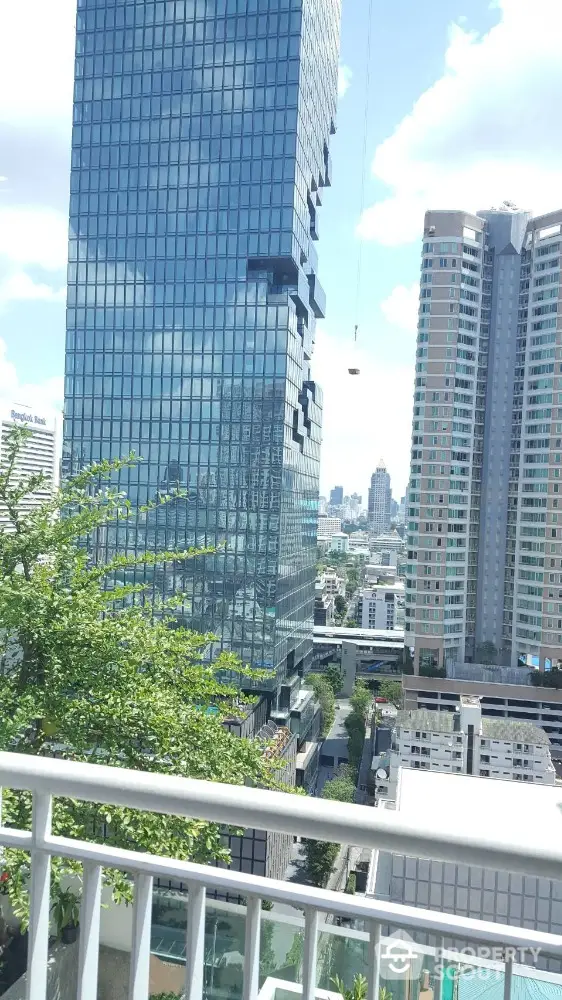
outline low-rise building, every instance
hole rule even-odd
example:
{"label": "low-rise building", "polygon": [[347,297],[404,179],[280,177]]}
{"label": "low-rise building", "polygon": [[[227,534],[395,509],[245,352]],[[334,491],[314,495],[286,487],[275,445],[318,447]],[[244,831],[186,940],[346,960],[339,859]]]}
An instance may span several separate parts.
{"label": "low-rise building", "polygon": [[477,697],[462,696],[455,713],[430,711],[425,709],[398,712],[388,767],[378,765],[375,774],[375,787],[379,797],[395,801],[401,768],[438,771],[483,777],[553,785],[556,779],[548,737],[544,731],[531,723],[494,719],[483,717],[480,701]]}
{"label": "low-rise building", "polygon": [[[416,907],[428,907],[445,913],[530,928],[562,936],[562,881],[545,878],[531,878],[508,870],[509,831],[535,845],[538,857],[556,835],[560,825],[559,790],[551,785],[477,779],[466,774],[455,775],[436,771],[423,771],[402,768],[395,806],[382,801],[378,807],[393,808],[414,825],[430,813],[439,817],[439,829],[444,836],[456,827],[468,839],[476,833],[504,831],[506,839],[506,864],[501,871],[463,862],[462,853],[458,861],[425,860],[398,853],[373,851],[368,882],[373,888],[373,895],[391,902]],[[453,937],[438,942],[428,934],[415,932],[414,937],[421,944],[437,944],[450,949]],[[538,957],[538,968],[560,969],[560,960]]]}
{"label": "low-rise building", "polygon": [[335,600],[334,596],[325,593],[321,583],[316,580],[315,589],[314,620],[314,626],[329,626],[334,623],[335,613]]}
{"label": "low-rise building", "polygon": [[330,543],[332,536],[336,533],[341,531],[341,518],[324,515],[319,515],[317,526],[317,538],[318,544],[322,544],[326,545]]}
{"label": "low-rise building", "polygon": [[358,600],[358,620],[361,628],[393,630],[397,627],[397,619],[399,618],[400,602],[403,610],[404,598],[404,583],[391,580],[379,580],[376,585],[362,590]]}
{"label": "low-rise building", "polygon": [[347,553],[349,550],[349,535],[340,531],[332,535],[329,551],[341,553]]}
{"label": "low-rise building", "polygon": [[404,709],[426,708],[434,711],[453,712],[464,694],[477,696],[480,700],[483,715],[492,718],[531,722],[545,731],[549,739],[553,758],[562,761],[562,691],[554,688],[535,687],[528,683],[504,680],[504,674],[523,673],[527,681],[530,672],[518,671],[514,668],[476,668],[472,665],[468,665],[470,673],[474,672],[474,678],[446,678],[404,674],[402,678]]}
{"label": "low-rise building", "polygon": [[345,578],[337,573],[337,570],[331,567],[327,567],[323,572],[318,579],[321,584],[325,594],[334,596],[339,595],[343,596],[345,593]]}
{"label": "low-rise building", "polygon": [[383,566],[397,567],[401,557],[405,550],[405,543],[396,530],[391,531],[371,538],[370,545],[372,556],[371,562]]}

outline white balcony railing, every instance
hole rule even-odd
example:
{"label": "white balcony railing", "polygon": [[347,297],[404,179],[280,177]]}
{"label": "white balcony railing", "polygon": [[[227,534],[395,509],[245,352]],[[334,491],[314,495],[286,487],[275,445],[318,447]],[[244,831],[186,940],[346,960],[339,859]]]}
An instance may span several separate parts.
{"label": "white balcony railing", "polygon": [[[51,797],[60,796],[188,817],[196,817],[227,825],[286,833],[431,859],[452,861],[560,880],[562,870],[562,848],[559,842],[539,849],[514,832],[509,839],[497,840],[483,828],[477,841],[461,832],[441,834],[433,810],[413,821],[395,812],[255,789],[0,752],[0,784],[5,787],[30,790],[33,794],[32,831],[0,827],[0,845],[31,851],[31,905],[27,984],[27,1000],[45,1000],[47,992],[50,856],[77,859],[84,867],[79,949],[78,1000],[97,1000],[102,868],[112,867],[129,872],[134,879],[134,893],[129,990],[129,1000],[144,1000],[148,998],[153,879],[179,880],[188,887],[185,992],[186,1000],[203,1000],[204,988],[206,892],[233,893],[247,898],[243,976],[243,1000],[256,1000],[260,991],[260,930],[263,918],[261,900],[287,904],[304,910],[304,936],[301,985],[296,989],[307,1000],[326,996],[315,981],[320,914],[363,921],[367,931],[368,1000],[379,1000],[381,929],[390,925],[413,933],[426,931],[440,939],[455,938],[503,949],[539,948],[547,955],[562,958],[562,938],[553,934],[325,890],[56,836],[51,833]],[[503,997],[510,1000],[514,951],[509,950],[503,971]]]}

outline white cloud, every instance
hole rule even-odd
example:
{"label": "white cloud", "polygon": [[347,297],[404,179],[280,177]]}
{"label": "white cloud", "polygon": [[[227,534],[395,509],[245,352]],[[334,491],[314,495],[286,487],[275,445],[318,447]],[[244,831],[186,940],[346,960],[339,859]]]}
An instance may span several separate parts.
{"label": "white cloud", "polygon": [[0,399],[12,403],[16,402],[37,407],[49,414],[54,414],[62,409],[64,390],[63,377],[50,378],[41,383],[36,384],[20,382],[15,366],[7,357],[7,350],[5,342],[0,337]]}
{"label": "white cloud", "polygon": [[48,270],[57,270],[65,267],[67,258],[67,239],[68,225],[66,217],[60,212],[47,208],[22,205],[4,208],[0,208],[0,253],[16,264],[35,264]]}
{"label": "white cloud", "polygon": [[415,282],[409,286],[399,285],[394,288],[389,296],[379,304],[385,317],[390,324],[409,333],[415,333],[417,326],[417,322],[419,302],[419,283]]}
{"label": "white cloud", "polygon": [[38,300],[57,302],[64,302],[66,297],[66,288],[56,289],[46,284],[36,282],[27,274],[23,271],[13,271],[0,279],[0,305],[4,305],[11,301]]}
{"label": "white cloud", "polygon": [[65,131],[71,114],[74,40],[76,0],[60,0],[50,3],[45,0],[25,0],[25,2],[3,3],[0,7],[0,121],[22,128],[32,123],[43,129],[61,126]]}
{"label": "white cloud", "polygon": [[[384,457],[391,476],[394,496],[403,495],[408,476],[414,375],[413,358],[415,343],[412,339],[412,363],[395,365],[381,362],[370,351],[377,346],[364,337],[363,341],[368,347],[354,350],[351,339],[347,345],[322,328],[318,334],[313,360],[313,376],[322,388],[324,401],[321,483],[323,493],[336,483],[343,483],[346,492],[359,491],[365,498],[370,477],[379,458]],[[360,368],[360,376],[349,376],[348,369],[352,365]]]}
{"label": "white cloud", "polygon": [[351,84],[352,75],[352,71],[350,67],[344,64],[340,64],[338,68],[338,96],[340,99],[344,97]]}
{"label": "white cloud", "polygon": [[417,239],[422,229],[424,212],[428,209],[456,208],[474,211],[496,205],[508,199],[539,214],[559,207],[562,200],[562,134],[557,126],[562,95],[562,61],[559,56],[562,33],[562,3],[558,0],[497,0],[502,20],[482,37],[459,23],[451,27],[443,76],[418,99],[413,108],[375,152],[372,174],[389,187],[390,195],[367,209],[358,226],[359,235],[386,245],[396,245]]}

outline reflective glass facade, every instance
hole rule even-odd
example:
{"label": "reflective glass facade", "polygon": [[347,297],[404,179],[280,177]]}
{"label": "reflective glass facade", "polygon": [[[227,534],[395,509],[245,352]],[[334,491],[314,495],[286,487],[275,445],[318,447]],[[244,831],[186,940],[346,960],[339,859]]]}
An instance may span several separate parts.
{"label": "reflective glass facade", "polygon": [[71,182],[64,458],[68,468],[134,451],[145,461],[120,475],[121,486],[139,503],[179,486],[186,495],[150,516],[142,530],[122,526],[97,541],[102,553],[203,545],[225,546],[215,555],[159,571],[153,583],[165,595],[182,588],[191,596],[186,618],[196,629],[211,630],[246,661],[272,670],[271,686],[306,662],[311,652],[322,395],[309,373],[316,319],[324,314],[324,296],[317,277],[318,212],[323,188],[330,184],[329,138],[334,129],[341,0],[79,0]]}

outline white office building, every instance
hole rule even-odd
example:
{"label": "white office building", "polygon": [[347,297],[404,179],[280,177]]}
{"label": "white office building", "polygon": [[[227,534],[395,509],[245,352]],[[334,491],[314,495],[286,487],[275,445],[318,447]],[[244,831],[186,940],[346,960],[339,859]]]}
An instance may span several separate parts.
{"label": "white office building", "polygon": [[365,629],[394,630],[397,626],[397,620],[400,616],[399,612],[404,603],[404,584],[400,582],[386,582],[382,581],[375,586],[363,589],[359,599],[359,615],[360,627]]}
{"label": "white office building", "polygon": [[453,713],[422,710],[398,712],[392,746],[386,761],[376,761],[375,776],[377,796],[395,802],[401,769],[429,770],[547,785],[554,785],[556,776],[550,753],[549,741],[545,731],[530,723],[483,717],[479,698],[471,696],[461,696],[459,708]]}
{"label": "white office building", "polygon": [[[60,431],[59,422],[53,417],[27,406],[18,403],[14,404],[5,403],[0,405],[0,466],[5,467],[7,456],[8,439],[11,429],[15,426],[24,426],[30,431],[30,435],[20,451],[13,471],[23,477],[43,472],[45,476],[44,486],[23,499],[20,504],[20,510],[24,513],[30,512],[43,502],[48,499],[54,486],[58,485],[60,464]],[[5,527],[10,523],[6,511],[0,508],[0,527]]]}
{"label": "white office building", "polygon": [[317,526],[317,540],[319,544],[329,544],[334,534],[341,531],[341,519],[338,517],[334,517],[326,515],[319,515]]}

